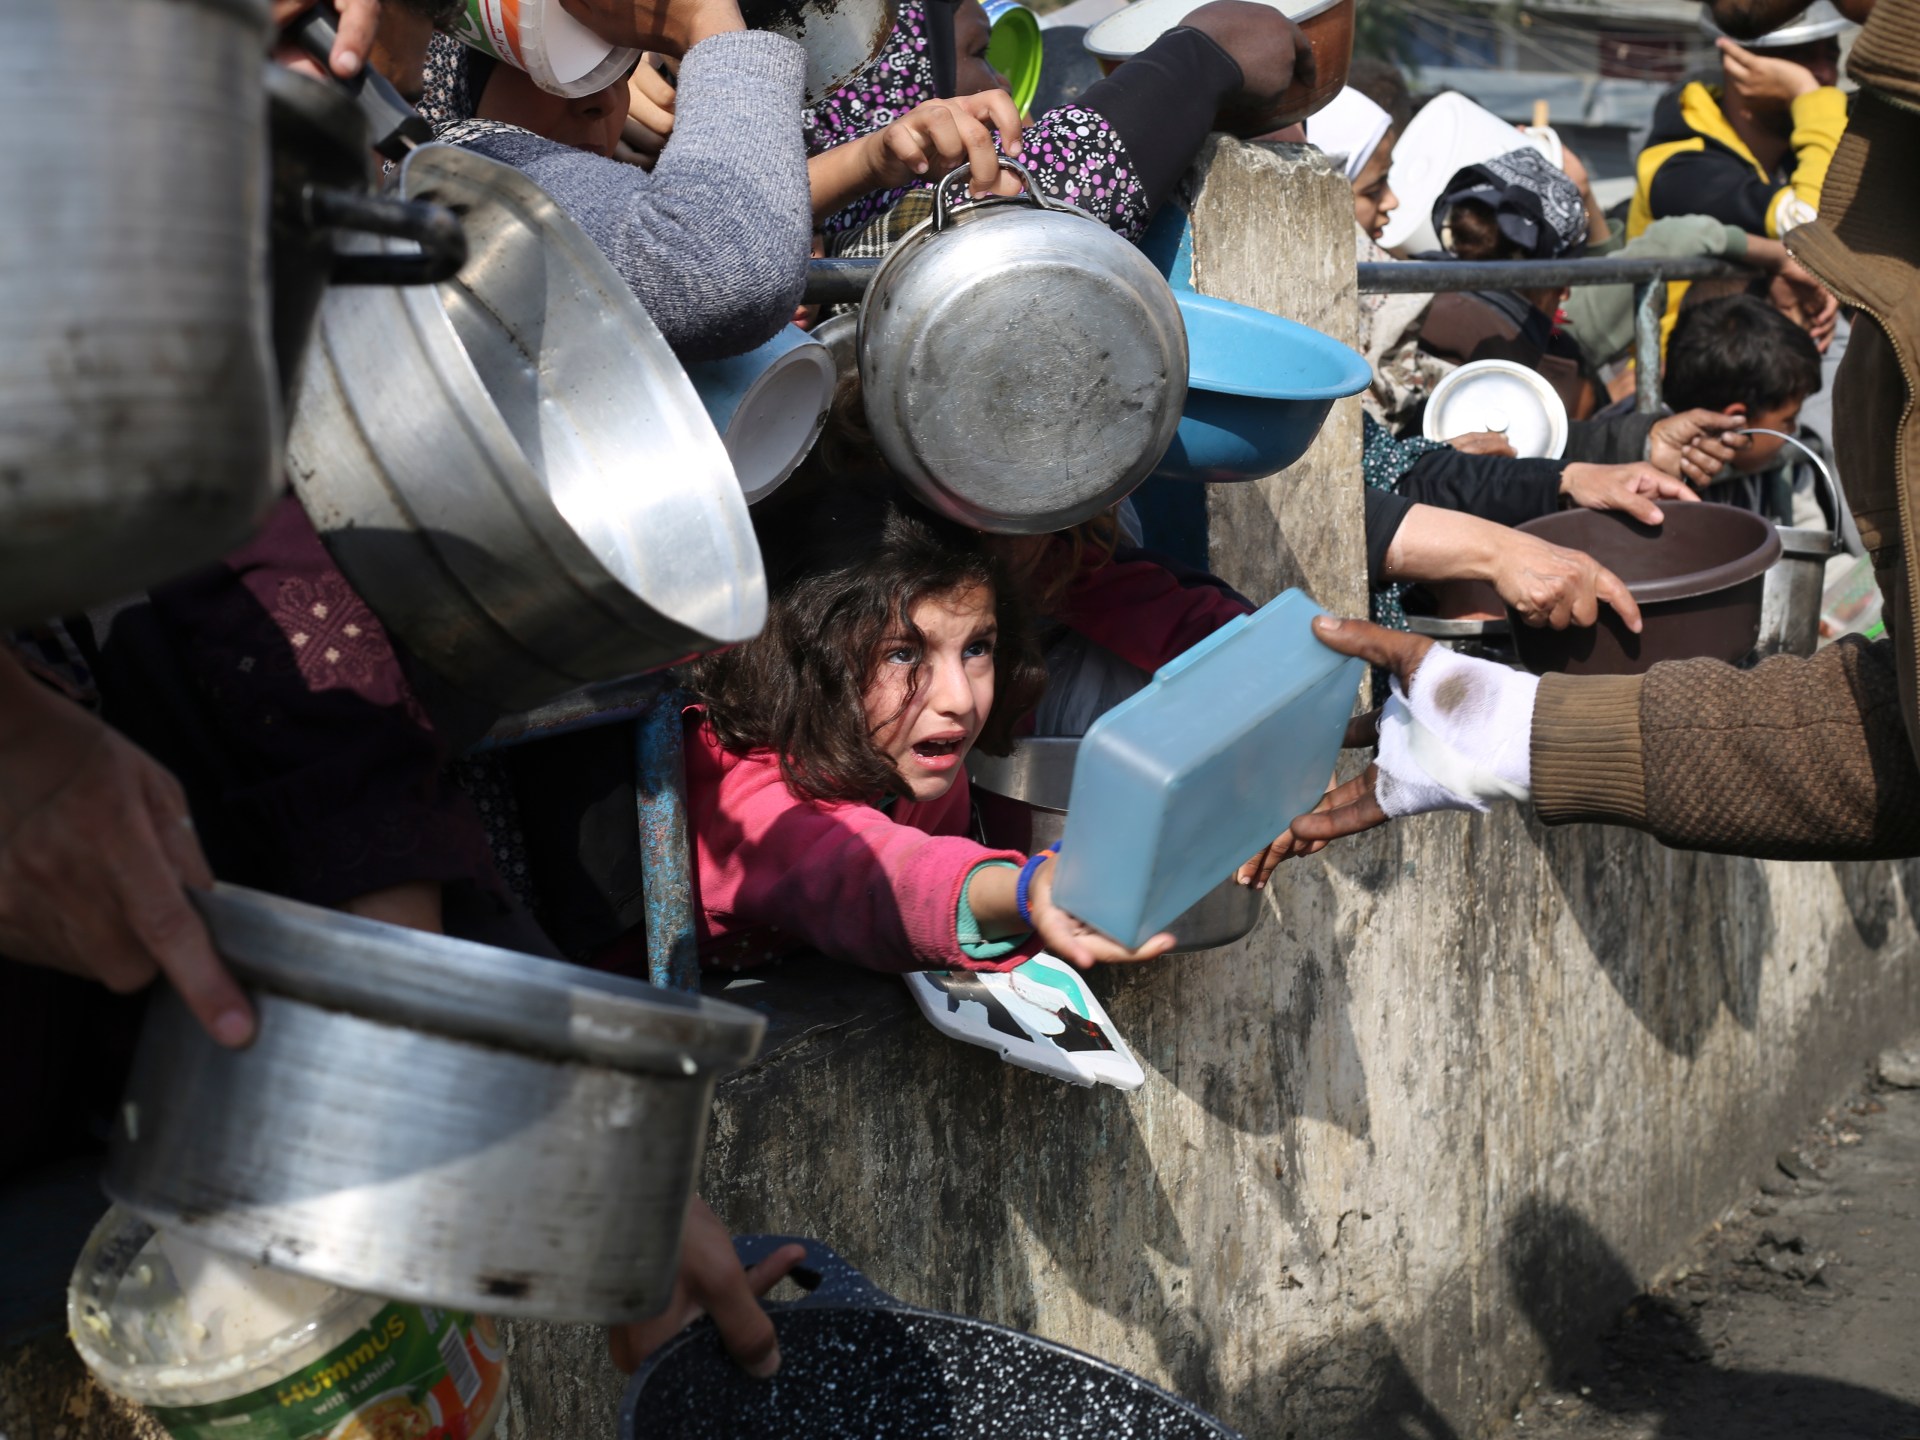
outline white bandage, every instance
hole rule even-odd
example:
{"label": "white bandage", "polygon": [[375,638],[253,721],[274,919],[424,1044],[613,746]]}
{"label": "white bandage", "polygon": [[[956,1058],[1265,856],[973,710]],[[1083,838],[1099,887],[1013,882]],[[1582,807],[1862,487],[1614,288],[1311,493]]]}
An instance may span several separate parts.
{"label": "white bandage", "polygon": [[1396,817],[1442,810],[1488,811],[1495,800],[1525,801],[1531,797],[1530,740],[1537,678],[1488,661],[1465,657],[1437,644],[1428,653],[1415,674],[1411,699],[1397,677],[1381,717],[1375,797],[1386,815]]}

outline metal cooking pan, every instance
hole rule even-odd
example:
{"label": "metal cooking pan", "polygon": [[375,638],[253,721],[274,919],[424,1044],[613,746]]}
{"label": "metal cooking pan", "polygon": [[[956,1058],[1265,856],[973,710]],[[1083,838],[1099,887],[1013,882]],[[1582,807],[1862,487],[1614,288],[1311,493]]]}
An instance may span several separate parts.
{"label": "metal cooking pan", "polygon": [[[460,148],[435,145],[416,150],[400,168],[402,198],[444,204],[461,216],[472,257],[456,279],[432,288],[330,290],[322,307],[288,450],[291,479],[308,514],[348,580],[407,648],[461,690],[508,711],[527,710],[583,685],[637,673],[753,637],[765,622],[766,585],[745,502],[720,437],[663,337],[602,253],[538,186],[514,169]],[[384,253],[401,248],[392,240],[366,243]]]}
{"label": "metal cooking pan", "polygon": [[947,197],[966,169],[953,170],[935,187],[933,216],[908,234],[880,265],[861,308],[857,343],[866,417],[876,443],[891,466],[925,503],[964,524],[999,533],[1035,534],[1056,531],[1090,518],[1124,498],[1151,472],[1173,439],[1187,391],[1188,355],[1184,322],[1169,285],[1139,250],[1086,213],[1042,195],[1023,166],[1000,160],[1026,184],[1024,197],[992,198],[953,211]]}
{"label": "metal cooking pan", "polygon": [[[1106,1361],[1005,1326],[910,1306],[886,1294],[829,1248],[812,1240],[798,1240],[810,1252],[794,1278],[812,1291],[804,1300],[767,1304],[778,1335],[782,1366],[768,1382],[751,1379],[727,1356],[710,1321],[694,1326],[652,1356],[629,1381],[620,1416],[620,1440],[734,1440],[743,1436],[778,1436],[785,1440],[919,1440],[940,1434],[959,1440],[1113,1440],[1234,1440],[1236,1433],[1189,1403]],[[734,1241],[743,1263],[752,1265],[794,1237],[752,1236]]]}

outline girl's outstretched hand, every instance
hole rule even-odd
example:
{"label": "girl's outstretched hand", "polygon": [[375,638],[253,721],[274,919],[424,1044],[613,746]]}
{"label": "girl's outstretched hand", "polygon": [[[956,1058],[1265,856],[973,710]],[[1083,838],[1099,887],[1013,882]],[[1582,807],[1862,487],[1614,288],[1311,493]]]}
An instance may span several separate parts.
{"label": "girl's outstretched hand", "polygon": [[1047,952],[1085,970],[1102,963],[1129,963],[1154,959],[1168,952],[1176,942],[1174,935],[1165,932],[1155,935],[1134,950],[1109,937],[1055,905],[1050,892],[1055,861],[1050,855],[1034,873],[1028,888],[1028,906],[1035,934],[1041,939]]}

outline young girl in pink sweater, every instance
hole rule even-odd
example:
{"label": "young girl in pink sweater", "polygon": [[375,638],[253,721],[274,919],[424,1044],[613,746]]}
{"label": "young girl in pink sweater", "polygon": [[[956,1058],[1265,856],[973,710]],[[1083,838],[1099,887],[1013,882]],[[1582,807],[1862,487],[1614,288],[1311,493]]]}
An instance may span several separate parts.
{"label": "young girl in pink sweater", "polygon": [[741,969],[801,948],[882,970],[1011,969],[1041,948],[1078,965],[1153,958],[1174,943],[1165,935],[1129,951],[1051,904],[1051,858],[989,848],[976,840],[964,758],[974,744],[1005,754],[1016,720],[1037,698],[1045,677],[1020,597],[983,537],[887,492],[839,485],[761,517],[760,529],[773,598],[767,629],[753,642],[689,667],[689,684],[701,703],[688,710],[687,776],[702,956],[710,964]]}

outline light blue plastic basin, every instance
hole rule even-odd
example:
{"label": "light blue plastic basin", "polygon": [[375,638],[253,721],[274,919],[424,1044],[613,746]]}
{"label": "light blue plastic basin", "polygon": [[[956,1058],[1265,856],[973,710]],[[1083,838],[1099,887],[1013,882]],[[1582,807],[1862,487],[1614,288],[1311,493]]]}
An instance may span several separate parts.
{"label": "light blue plastic basin", "polygon": [[1296,462],[1311,444],[1336,399],[1361,392],[1371,381],[1367,360],[1349,347],[1306,326],[1249,307],[1187,291],[1175,291],[1187,330],[1190,361],[1188,394],[1175,439],[1154,473],[1158,477],[1213,483],[1247,481],[1271,475]]}

